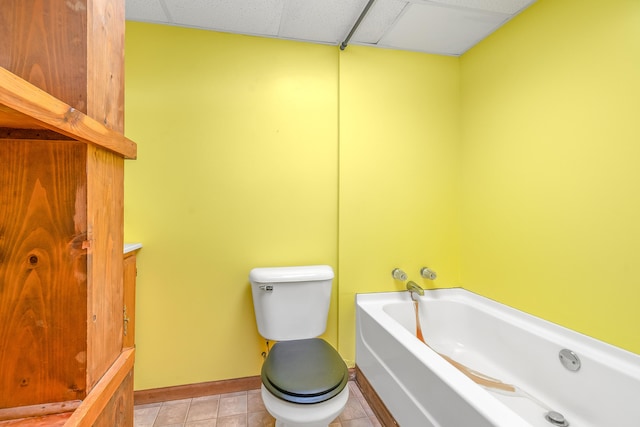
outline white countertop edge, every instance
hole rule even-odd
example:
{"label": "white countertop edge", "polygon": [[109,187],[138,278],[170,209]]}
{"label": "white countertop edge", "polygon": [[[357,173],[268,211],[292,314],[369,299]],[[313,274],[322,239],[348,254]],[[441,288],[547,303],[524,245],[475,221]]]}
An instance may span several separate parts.
{"label": "white countertop edge", "polygon": [[142,243],[125,243],[124,246],[124,254],[140,249],[143,246]]}

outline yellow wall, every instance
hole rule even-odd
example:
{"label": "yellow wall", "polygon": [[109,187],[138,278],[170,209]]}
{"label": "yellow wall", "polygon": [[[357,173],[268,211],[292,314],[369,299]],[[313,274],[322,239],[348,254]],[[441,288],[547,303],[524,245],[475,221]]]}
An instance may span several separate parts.
{"label": "yellow wall", "polygon": [[247,275],[253,266],[328,263],[337,270],[327,336],[351,366],[354,362],[355,292],[402,289],[389,275],[395,265],[407,269],[417,281],[419,268],[428,262],[438,267],[440,285],[457,284],[457,187],[459,71],[456,58],[353,47],[344,52],[335,47],[265,39],[135,23],[127,23],[127,135],[139,144],[139,159],[126,165],[126,240],[145,244],[139,256],[136,389],[142,389],[255,375],[259,373],[264,345],[256,330]]}
{"label": "yellow wall", "polygon": [[540,0],[511,23],[462,57],[461,70],[463,153],[461,160],[462,180],[461,277],[466,288],[640,354],[639,325],[640,281],[637,270],[640,258],[640,1]]}
{"label": "yellow wall", "polygon": [[[335,48],[155,25],[127,23],[126,46],[126,134],[138,143],[139,159],[126,164],[126,240],[143,242],[138,268],[136,389],[142,389],[258,375],[265,346],[256,329],[248,277],[251,267],[294,264],[325,263],[337,268],[337,59]],[[337,304],[334,297],[327,338],[337,345]]]}
{"label": "yellow wall", "polygon": [[[339,340],[341,354],[351,363],[355,353],[355,294],[359,292],[374,292],[404,290],[403,283],[392,279],[391,272],[394,267],[400,267],[415,281],[425,287],[458,285],[458,208],[459,116],[459,62],[457,58],[350,46],[340,55],[340,161],[339,226],[339,269],[340,273]],[[419,271],[422,266],[432,266],[439,275],[435,282],[420,278]]]}
{"label": "yellow wall", "polygon": [[[640,68],[640,5],[637,1],[539,0],[532,7],[460,58],[348,46],[345,52],[333,47],[128,22],[126,49],[126,133],[139,144],[139,160],[126,163],[125,238],[145,245],[139,256],[136,390],[258,375],[264,343],[257,333],[247,275],[253,266],[327,263],[337,272],[327,337],[351,365],[354,359],[354,294],[403,289],[390,275],[392,267],[401,267],[422,286],[461,286],[636,352],[640,352],[637,267],[640,242],[639,156]],[[418,278],[418,269],[427,264],[440,274],[434,284]]]}

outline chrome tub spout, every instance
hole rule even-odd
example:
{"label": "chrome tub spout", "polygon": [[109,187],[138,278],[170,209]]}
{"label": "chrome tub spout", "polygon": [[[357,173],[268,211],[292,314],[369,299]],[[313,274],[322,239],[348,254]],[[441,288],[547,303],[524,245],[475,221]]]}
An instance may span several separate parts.
{"label": "chrome tub spout", "polygon": [[407,289],[411,294],[412,299],[414,299],[414,293],[416,293],[421,296],[425,295],[424,294],[424,289],[419,286],[419,285],[412,281],[409,281],[406,286]]}

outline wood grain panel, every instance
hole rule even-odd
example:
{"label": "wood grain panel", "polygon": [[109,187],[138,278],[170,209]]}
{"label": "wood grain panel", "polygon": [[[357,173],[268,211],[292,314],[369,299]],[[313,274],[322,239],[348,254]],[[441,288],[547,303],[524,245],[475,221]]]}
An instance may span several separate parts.
{"label": "wood grain panel", "polygon": [[0,421],[12,420],[26,418],[42,417],[50,415],[56,415],[71,412],[78,408],[81,402],[79,399],[74,401],[62,402],[25,406],[9,408],[0,408]]}
{"label": "wood grain panel", "polygon": [[133,398],[133,371],[131,370],[121,383],[118,389],[114,394],[100,415],[92,425],[92,427],[133,426],[134,407]]}
{"label": "wood grain panel", "polygon": [[62,414],[39,417],[36,417],[24,419],[20,419],[0,422],[0,427],[61,427],[66,425],[66,423],[72,414],[67,412],[66,414]]}
{"label": "wood grain panel", "polygon": [[86,252],[82,247],[87,235],[86,222],[86,198],[85,161],[87,145],[75,142],[42,142],[7,140],[0,144],[0,274],[0,407],[22,406],[82,399],[86,391],[85,371],[86,365]]}
{"label": "wood grain panel", "polygon": [[87,9],[85,1],[15,0],[2,0],[2,13],[0,13],[0,65],[18,76],[40,88],[74,108],[85,113],[87,112]]}
{"label": "wood grain panel", "polygon": [[[26,118],[23,114],[15,110],[4,105],[0,105],[0,125],[4,128],[38,129],[43,129],[43,127],[38,123],[30,118]],[[4,85],[3,84],[0,80],[0,85]]]}
{"label": "wood grain panel", "polygon": [[87,90],[88,107],[87,114],[109,128],[124,133],[124,36],[125,14],[124,0],[92,0],[87,3],[90,10],[87,23],[88,29],[87,74],[88,81]]}
{"label": "wood grain panel", "polygon": [[87,167],[88,182],[87,213],[89,246],[87,259],[88,279],[88,317],[87,348],[88,362],[87,381],[89,390],[100,378],[118,356],[122,348],[123,336],[123,295],[124,197],[124,158],[93,146],[88,146]]}
{"label": "wood grain panel", "polygon": [[0,127],[0,139],[16,139],[38,141],[47,140],[68,141],[72,139],[64,135],[45,129],[21,129]]}
{"label": "wood grain panel", "polygon": [[[135,354],[135,349],[131,348],[124,350],[83,402],[73,414],[66,425],[66,427],[76,427],[93,426],[105,410],[120,412],[121,410],[128,411],[129,405],[133,411],[132,398],[132,372]],[[114,426],[122,427],[134,424],[133,423],[111,424]],[[130,420],[128,416],[122,417],[125,422]],[[122,385],[123,381],[127,384]]]}

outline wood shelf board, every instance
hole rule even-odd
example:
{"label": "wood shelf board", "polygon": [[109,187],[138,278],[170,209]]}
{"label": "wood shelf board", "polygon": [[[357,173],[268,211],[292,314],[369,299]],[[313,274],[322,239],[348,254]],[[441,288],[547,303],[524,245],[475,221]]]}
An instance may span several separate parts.
{"label": "wood shelf board", "polygon": [[78,399],[73,401],[49,403],[19,407],[5,408],[0,408],[0,426],[3,422],[29,420],[38,419],[45,419],[48,417],[53,417],[53,419],[57,419],[59,415],[62,415],[65,419],[70,417],[72,412],[77,409],[82,402]]}
{"label": "wood shelf board", "polygon": [[33,129],[48,129],[71,139],[99,146],[129,159],[135,159],[137,155],[137,147],[135,143],[120,133],[112,130],[97,121],[75,109],[28,82],[15,75],[4,68],[0,67],[0,128]]}
{"label": "wood shelf board", "polygon": [[69,412],[70,413],[50,415],[39,417],[26,418],[14,420],[0,421],[0,427],[61,427],[65,425],[73,413]]}

